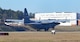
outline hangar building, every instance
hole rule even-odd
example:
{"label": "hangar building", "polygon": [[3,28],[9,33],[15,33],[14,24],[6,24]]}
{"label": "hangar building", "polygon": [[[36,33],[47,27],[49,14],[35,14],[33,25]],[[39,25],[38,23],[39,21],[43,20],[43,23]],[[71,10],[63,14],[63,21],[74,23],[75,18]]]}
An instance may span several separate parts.
{"label": "hangar building", "polygon": [[35,20],[47,20],[52,19],[56,21],[61,23],[60,26],[70,26],[77,25],[77,13],[73,12],[55,12],[51,13],[35,13]]}

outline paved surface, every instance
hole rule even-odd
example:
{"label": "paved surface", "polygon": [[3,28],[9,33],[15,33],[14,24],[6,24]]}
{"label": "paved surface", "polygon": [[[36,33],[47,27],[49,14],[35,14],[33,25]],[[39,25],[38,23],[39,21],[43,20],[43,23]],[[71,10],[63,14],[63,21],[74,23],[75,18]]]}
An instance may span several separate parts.
{"label": "paved surface", "polygon": [[[29,32],[31,31],[27,32],[28,31],[24,32],[0,32],[1,33],[52,33],[50,32]],[[58,33],[80,33],[80,31],[78,32],[55,32]]]}

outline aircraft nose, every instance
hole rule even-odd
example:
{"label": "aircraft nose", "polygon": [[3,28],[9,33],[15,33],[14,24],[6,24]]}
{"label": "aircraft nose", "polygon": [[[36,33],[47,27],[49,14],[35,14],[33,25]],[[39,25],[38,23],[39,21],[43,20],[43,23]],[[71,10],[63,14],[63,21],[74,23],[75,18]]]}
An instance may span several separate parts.
{"label": "aircraft nose", "polygon": [[59,24],[61,23],[56,23]]}
{"label": "aircraft nose", "polygon": [[61,23],[54,23],[58,25],[59,24]]}

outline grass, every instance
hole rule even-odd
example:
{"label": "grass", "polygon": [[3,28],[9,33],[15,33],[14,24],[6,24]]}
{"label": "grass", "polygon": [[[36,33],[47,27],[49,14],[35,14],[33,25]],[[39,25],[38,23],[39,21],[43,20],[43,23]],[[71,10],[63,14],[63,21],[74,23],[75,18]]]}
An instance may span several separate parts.
{"label": "grass", "polygon": [[19,32],[20,33],[16,32],[12,33],[14,32],[9,32],[10,35],[8,36],[0,36],[0,42],[80,42],[80,33],[78,32],[70,33],[72,32],[66,33],[57,33],[54,35],[49,32],[22,32],[21,33]]}

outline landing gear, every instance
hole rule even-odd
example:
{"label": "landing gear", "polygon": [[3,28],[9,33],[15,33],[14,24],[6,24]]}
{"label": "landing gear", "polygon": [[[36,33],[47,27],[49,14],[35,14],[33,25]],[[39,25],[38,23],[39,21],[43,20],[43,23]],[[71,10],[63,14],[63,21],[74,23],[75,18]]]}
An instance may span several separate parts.
{"label": "landing gear", "polygon": [[49,28],[45,28],[45,31],[48,31]]}
{"label": "landing gear", "polygon": [[40,31],[40,29],[37,29],[37,31]]}
{"label": "landing gear", "polygon": [[[48,31],[50,29],[48,28],[44,28],[43,27],[44,31]],[[37,29],[37,31],[40,31],[42,29]]]}

